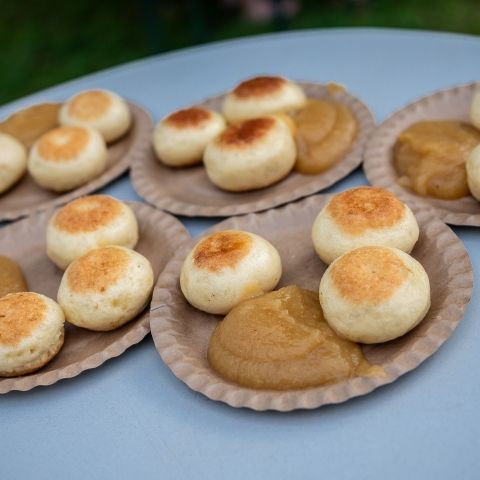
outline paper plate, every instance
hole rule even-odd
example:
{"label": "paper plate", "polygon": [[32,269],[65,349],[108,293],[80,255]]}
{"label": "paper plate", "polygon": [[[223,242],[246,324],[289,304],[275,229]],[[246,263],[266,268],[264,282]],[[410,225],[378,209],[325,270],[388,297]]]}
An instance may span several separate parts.
{"label": "paper plate", "polygon": [[150,115],[143,109],[135,104],[129,103],[132,114],[132,126],[130,131],[122,138],[108,146],[107,168],[102,174],[84,185],[65,193],[57,193],[44,189],[38,185],[28,173],[12,188],[0,195],[0,221],[17,219],[51,207],[61,205],[81,196],[91,193],[105,186],[129,169],[131,163],[145,157],[150,147],[153,125]]}
{"label": "paper plate", "polygon": [[[412,331],[400,338],[387,343],[362,347],[365,355],[370,362],[382,366],[387,375],[374,377],[357,377],[316,388],[289,391],[255,390],[239,386],[224,379],[211,369],[207,361],[207,350],[211,334],[221,317],[204,313],[190,306],[184,298],[179,286],[179,276],[183,260],[196,241],[192,240],[177,252],[160,276],[154,291],[150,316],[152,334],[156,347],[164,361],[176,376],[190,387],[212,399],[224,402],[234,407],[246,407],[256,410],[270,410],[287,411],[297,409],[309,409],[340,402],[368,393],[381,386],[392,382],[421,363],[436,351],[451,334],[463,316],[472,291],[473,273],[468,254],[459,238],[428,209],[414,209],[420,228],[420,237],[412,254],[425,268],[430,278],[432,306],[424,320]],[[316,255],[311,240],[311,229],[315,216],[332,196],[315,196],[303,201],[263,213],[231,218],[215,226],[205,233],[226,229],[240,229],[256,233],[266,238],[278,249],[283,262],[283,273],[279,286],[295,285],[318,292],[320,279],[327,266]]]}
{"label": "paper plate", "polygon": [[[364,147],[375,126],[374,118],[366,105],[346,91],[335,91],[327,85],[311,83],[300,83],[308,97],[333,100],[348,106],[358,121],[358,133],[352,148],[346,156],[329,169],[319,175],[306,175],[293,171],[286,178],[275,184],[263,189],[248,192],[234,193],[220,190],[209,181],[203,165],[180,169],[174,169],[163,165],[156,159],[152,147],[147,156],[139,156],[132,165],[131,174],[132,183],[136,192],[150,204],[173,213],[188,216],[228,216],[264,210],[287,203],[323,190],[345,177],[361,164]],[[221,105],[225,95],[224,94],[205,101],[199,105],[218,111],[222,110]]]}
{"label": "paper plate", "polygon": [[439,91],[415,101],[392,115],[379,126],[368,142],[364,154],[364,171],[369,182],[373,185],[387,188],[408,204],[434,208],[438,217],[448,224],[471,226],[480,226],[480,203],[470,195],[457,200],[444,200],[417,195],[413,190],[400,186],[397,182],[399,177],[394,167],[392,149],[400,133],[413,123],[424,120],[457,120],[469,122],[469,109],[475,90],[480,89],[480,81]]}
{"label": "paper plate", "polygon": [[[0,379],[0,393],[6,393],[12,390],[28,390],[37,386],[52,384],[62,379],[73,377],[88,369],[96,368],[109,359],[120,355],[128,348],[142,340],[149,331],[149,316],[147,308],[136,318],[119,329],[108,332],[96,332],[76,327],[66,323],[64,346],[53,360],[35,373],[18,377]],[[13,259],[20,264],[27,281],[29,290],[44,294],[55,300],[63,272],[50,261],[46,254],[46,225],[54,210],[49,210],[0,229],[0,253]],[[180,222],[170,215],[154,209],[144,204],[127,202],[132,208],[138,220],[140,235],[139,241],[135,249],[149,259],[157,277],[181,243],[187,241],[189,236],[186,230]]]}

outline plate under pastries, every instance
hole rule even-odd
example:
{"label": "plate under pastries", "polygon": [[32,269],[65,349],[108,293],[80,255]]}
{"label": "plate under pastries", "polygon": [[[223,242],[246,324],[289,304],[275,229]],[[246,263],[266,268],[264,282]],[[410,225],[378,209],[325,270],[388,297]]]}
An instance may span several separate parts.
{"label": "plate under pastries", "polygon": [[[203,165],[180,169],[172,169],[160,163],[156,158],[152,147],[148,155],[139,157],[132,163],[131,174],[132,183],[136,192],[150,204],[173,213],[188,216],[227,216],[260,211],[284,204],[326,189],[353,171],[361,164],[363,149],[375,126],[374,118],[366,105],[346,91],[326,85],[313,83],[298,82],[309,98],[326,99],[346,105],[353,112],[358,124],[358,130],[356,138],[348,154],[325,172],[315,175],[306,175],[293,171],[284,179],[268,187],[257,190],[238,193],[223,191],[213,185],[209,180]],[[196,105],[220,112],[225,93]]]}
{"label": "plate under pastries", "polygon": [[[473,281],[473,271],[467,251],[457,236],[429,210],[415,208],[414,212],[420,227],[420,236],[412,254],[424,267],[430,277],[432,306],[424,320],[412,331],[396,340],[381,344],[361,346],[368,362],[383,367],[385,376],[357,377],[316,388],[284,391],[248,389],[225,380],[211,369],[207,361],[207,350],[211,334],[222,317],[203,313],[187,303],[179,287],[179,277],[184,258],[197,240],[191,241],[177,251],[160,276],[154,289],[150,319],[152,335],[157,349],[163,360],[177,377],[193,389],[212,399],[224,402],[234,407],[245,407],[257,410],[269,410],[288,411],[296,409],[309,409],[332,403],[338,403],[370,392],[378,387],[392,382],[405,373],[415,368],[436,351],[452,333],[463,316],[465,308],[470,299]],[[314,218],[332,196],[320,195],[267,212],[228,219],[218,224],[207,232],[229,229],[246,230],[260,235],[272,243],[279,251],[283,264],[283,274],[277,289],[290,284],[318,292],[320,279],[327,266],[317,257],[311,239],[311,230]]]}
{"label": "plate under pastries", "polygon": [[470,107],[475,91],[480,89],[480,81],[438,91],[430,95],[425,96],[411,103],[394,113],[379,126],[369,140],[365,149],[363,167],[368,181],[373,185],[387,188],[408,204],[434,208],[439,218],[445,222],[453,225],[480,226],[480,202],[470,195],[454,200],[446,200],[418,195],[412,190],[398,184],[399,176],[394,165],[393,148],[398,137],[406,128],[417,122],[428,120],[452,120],[470,123],[469,116]]}
{"label": "plate under pastries", "polygon": [[[132,125],[130,130],[120,139],[108,145],[107,167],[104,172],[84,185],[64,193],[56,193],[40,187],[27,172],[24,177],[9,190],[0,195],[0,221],[7,220],[13,220],[52,207],[64,204],[78,197],[88,194],[105,186],[128,170],[132,162],[137,161],[141,158],[147,156],[150,144],[153,125],[150,115],[142,108],[132,103],[128,102],[132,115]],[[51,109],[61,104],[38,104],[47,106]],[[26,143],[32,143],[29,138]],[[39,129],[32,126],[34,130]]]}
{"label": "plate under pastries", "polygon": [[[126,349],[142,340],[149,333],[149,317],[148,308],[134,319],[118,329],[108,332],[97,332],[76,327],[71,324],[65,323],[65,343],[57,356],[43,368],[30,375],[10,378],[0,378],[0,393],[6,393],[12,390],[28,390],[37,386],[52,384],[64,378],[71,378],[86,370],[98,367],[109,359],[121,355]],[[54,210],[49,210],[2,228],[0,238],[0,252],[16,261],[20,265],[28,283],[29,290],[44,294],[55,300],[63,272],[50,261],[46,254],[46,225]],[[170,215],[140,203],[126,202],[133,209],[139,225],[140,237],[135,249],[151,262],[156,278],[181,243],[188,241],[189,235],[180,222]]]}

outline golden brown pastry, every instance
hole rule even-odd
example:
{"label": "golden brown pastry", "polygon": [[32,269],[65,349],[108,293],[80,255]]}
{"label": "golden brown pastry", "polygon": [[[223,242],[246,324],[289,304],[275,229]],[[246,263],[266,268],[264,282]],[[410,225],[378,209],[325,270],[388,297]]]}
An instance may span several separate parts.
{"label": "golden brown pastry", "polygon": [[474,95],[473,97],[471,106],[470,111],[470,120],[473,125],[479,130],[480,130],[480,91],[477,91]]}
{"label": "golden brown pastry", "polygon": [[66,270],[62,278],[58,293],[58,301],[64,312],[67,321],[77,326],[97,331],[108,331],[118,328],[134,318],[143,310],[148,303],[154,285],[154,274],[149,261],[142,255],[128,248],[117,246],[107,246],[95,249],[73,261]]}
{"label": "golden brown pastry", "polygon": [[40,368],[50,361],[58,352],[63,345],[64,337],[64,314],[58,304],[51,299],[41,294],[30,292],[8,294],[0,299],[0,376],[6,377],[27,374]]}
{"label": "golden brown pastry", "polygon": [[223,132],[207,145],[204,157],[204,162],[209,179],[219,188],[229,191],[237,192],[258,189],[271,185],[288,175],[294,165],[296,153],[295,144],[292,134],[287,124],[275,115],[266,117],[261,117],[230,125]]}
{"label": "golden brown pastry", "polygon": [[380,246],[370,246],[351,250],[335,260],[326,271],[321,279],[319,292],[321,305],[327,322],[341,336],[352,341],[364,343],[377,343],[392,340],[403,335],[416,326],[426,315],[430,307],[430,289],[429,278],[422,265],[409,255],[398,249]]}
{"label": "golden brown pastry", "polygon": [[190,304],[203,311],[215,314],[226,314],[236,305],[243,300],[260,295],[275,288],[281,276],[282,270],[280,257],[275,247],[262,237],[249,232],[233,230],[227,230],[212,234],[200,240],[187,256],[182,267],[180,279],[180,286],[185,297]]}
{"label": "golden brown pastry", "polygon": [[128,104],[118,95],[111,91],[98,89],[80,92],[72,97],[62,105],[59,114],[59,123],[63,126],[76,126],[80,127],[91,128],[99,132],[107,143],[113,142],[124,135],[130,129],[132,120],[130,110]]}
{"label": "golden brown pastry", "polygon": [[106,169],[107,151],[105,143],[102,137],[97,131],[82,127],[61,127],[50,131],[44,135],[35,143],[30,152],[28,162],[29,173],[40,186],[58,192],[67,191],[80,186],[100,175]]}
{"label": "golden brown pastry", "polygon": [[328,264],[346,252],[358,247],[372,245],[382,245],[398,248],[408,253],[412,250],[419,237],[419,228],[415,217],[409,207],[388,191],[382,188],[365,186],[351,189],[336,195],[332,198],[317,216],[312,229],[312,238],[315,249],[322,260]]}
{"label": "golden brown pastry", "polygon": [[160,121],[155,128],[153,135],[153,144],[157,158],[161,162],[169,166],[176,167],[190,166],[202,162],[205,149],[208,143],[216,137],[225,127],[225,121],[222,116],[215,112],[204,108],[193,107],[176,111]]}
{"label": "golden brown pastry", "polygon": [[0,195],[8,190],[22,178],[27,169],[27,152],[23,144],[11,135],[0,133]]}
{"label": "golden brown pastry", "polygon": [[237,122],[261,116],[277,113],[294,111],[300,108],[305,104],[306,98],[302,89],[295,83],[285,78],[276,76],[259,76],[244,81],[237,86],[226,97],[223,104],[223,113],[228,122]]}
{"label": "golden brown pastry", "polygon": [[91,195],[74,200],[58,210],[50,219],[47,226],[47,255],[58,267],[64,270],[71,262],[94,248],[110,245],[118,245],[133,249],[138,242],[139,232],[136,218],[130,207],[124,203],[112,197],[105,195]]}
{"label": "golden brown pastry", "polygon": [[467,159],[466,165],[467,179],[469,189],[473,197],[480,201],[480,144],[472,150],[469,155]]}

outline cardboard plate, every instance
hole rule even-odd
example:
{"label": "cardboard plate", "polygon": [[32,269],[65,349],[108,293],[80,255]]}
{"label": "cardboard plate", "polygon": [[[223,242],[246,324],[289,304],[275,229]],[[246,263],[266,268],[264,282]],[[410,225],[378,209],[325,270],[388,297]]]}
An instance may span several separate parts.
{"label": "cardboard plate", "polygon": [[[345,177],[361,164],[364,147],[375,126],[373,115],[365,104],[347,92],[333,89],[327,85],[311,83],[300,83],[308,97],[333,100],[348,106],[358,121],[358,133],[352,148],[346,156],[329,169],[319,175],[306,175],[293,171],[283,180],[266,188],[253,191],[237,193],[222,191],[210,182],[202,165],[180,169],[170,168],[160,163],[156,158],[152,147],[147,156],[139,156],[132,165],[131,174],[132,183],[136,192],[150,204],[173,213],[188,216],[228,216],[264,210],[287,203],[323,190]],[[198,104],[220,112],[225,93]]]}
{"label": "cardboard plate", "polygon": [[[0,378],[0,393],[6,393],[12,390],[28,390],[40,385],[50,385],[62,379],[73,377],[86,370],[98,367],[109,359],[121,355],[126,349],[142,340],[149,333],[149,317],[148,308],[134,319],[120,328],[109,332],[94,332],[66,323],[64,346],[53,360],[35,373],[23,376],[10,378]],[[48,210],[0,229],[0,253],[13,259],[20,264],[28,284],[28,290],[44,294],[55,300],[63,272],[50,261],[46,254],[46,229],[47,223],[54,210]],[[137,218],[140,231],[139,241],[135,249],[149,259],[157,277],[181,243],[187,241],[189,236],[186,230],[180,222],[170,215],[140,203],[127,202],[132,208]]]}
{"label": "cardboard plate", "polygon": [[470,195],[456,200],[444,200],[418,195],[413,191],[398,184],[398,175],[393,163],[393,147],[400,133],[413,123],[424,120],[457,120],[469,122],[469,111],[474,92],[480,88],[480,81],[439,91],[415,101],[393,114],[378,127],[368,142],[364,154],[364,171],[369,182],[373,185],[387,188],[408,204],[433,208],[440,219],[449,224],[469,226],[480,226],[480,202]]}
{"label": "cardboard plate", "polygon": [[[164,361],[176,376],[190,387],[212,399],[224,402],[234,407],[246,407],[256,410],[273,410],[284,411],[315,408],[323,405],[342,402],[354,397],[368,393],[381,386],[390,383],[419,365],[437,350],[452,333],[463,316],[471,295],[473,280],[473,273],[468,254],[459,238],[429,210],[414,208],[420,228],[420,237],[412,254],[425,268],[430,278],[432,305],[425,319],[414,329],[402,337],[390,342],[362,347],[365,355],[371,363],[383,366],[386,376],[356,377],[320,387],[301,390],[282,391],[249,389],[227,381],[211,369],[207,361],[207,350],[212,332],[222,317],[201,312],[187,303],[179,287],[179,275],[184,258],[198,240],[192,240],[177,252],[160,276],[154,291],[150,316],[152,334],[156,347]],[[240,229],[256,233],[266,238],[278,249],[283,262],[283,274],[278,287],[293,285],[316,291],[326,267],[315,253],[311,239],[311,228],[316,215],[332,196],[313,196],[298,203],[263,213],[231,218],[218,224],[205,233],[227,229]]]}
{"label": "cardboard plate", "polygon": [[28,173],[16,184],[12,188],[0,195],[0,221],[12,220],[35,213],[48,208],[61,205],[81,196],[91,193],[107,185],[126,171],[132,162],[137,161],[146,156],[150,146],[153,124],[150,115],[143,109],[135,104],[129,103],[133,119],[131,128],[126,135],[108,146],[107,168],[102,174],[89,182],[73,190],[63,193],[56,193],[45,189],[39,186]]}

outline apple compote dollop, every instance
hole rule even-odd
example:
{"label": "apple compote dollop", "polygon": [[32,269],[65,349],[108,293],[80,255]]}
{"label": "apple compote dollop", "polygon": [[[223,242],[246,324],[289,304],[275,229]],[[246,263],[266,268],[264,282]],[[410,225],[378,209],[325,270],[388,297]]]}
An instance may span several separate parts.
{"label": "apple compote dollop", "polygon": [[253,299],[247,300],[233,308],[223,321],[218,324],[211,338],[208,353],[208,359],[212,368],[225,378],[240,385],[257,389],[274,389],[279,390],[298,389],[319,386],[358,375],[372,375],[384,370],[368,363],[358,345],[340,337],[329,327],[323,316],[317,293],[306,290],[296,286],[288,286]]}
{"label": "apple compote dollop", "polygon": [[27,285],[21,269],[16,262],[5,256],[0,256],[0,298],[8,294],[13,293],[23,292],[27,290]]}
{"label": "apple compote dollop", "polygon": [[357,122],[349,108],[340,103],[324,100],[309,99],[304,107],[293,116],[296,128],[297,159],[295,169],[301,173],[310,174],[318,174],[328,169],[344,157],[351,148],[357,134]]}
{"label": "apple compote dollop", "polygon": [[421,121],[410,126],[400,134],[394,147],[394,161],[397,172],[400,176],[398,183],[403,186],[411,189],[419,195],[433,197],[446,200],[453,200],[469,195],[465,164],[467,158],[472,149],[480,143],[480,131],[467,123],[456,121]]}

